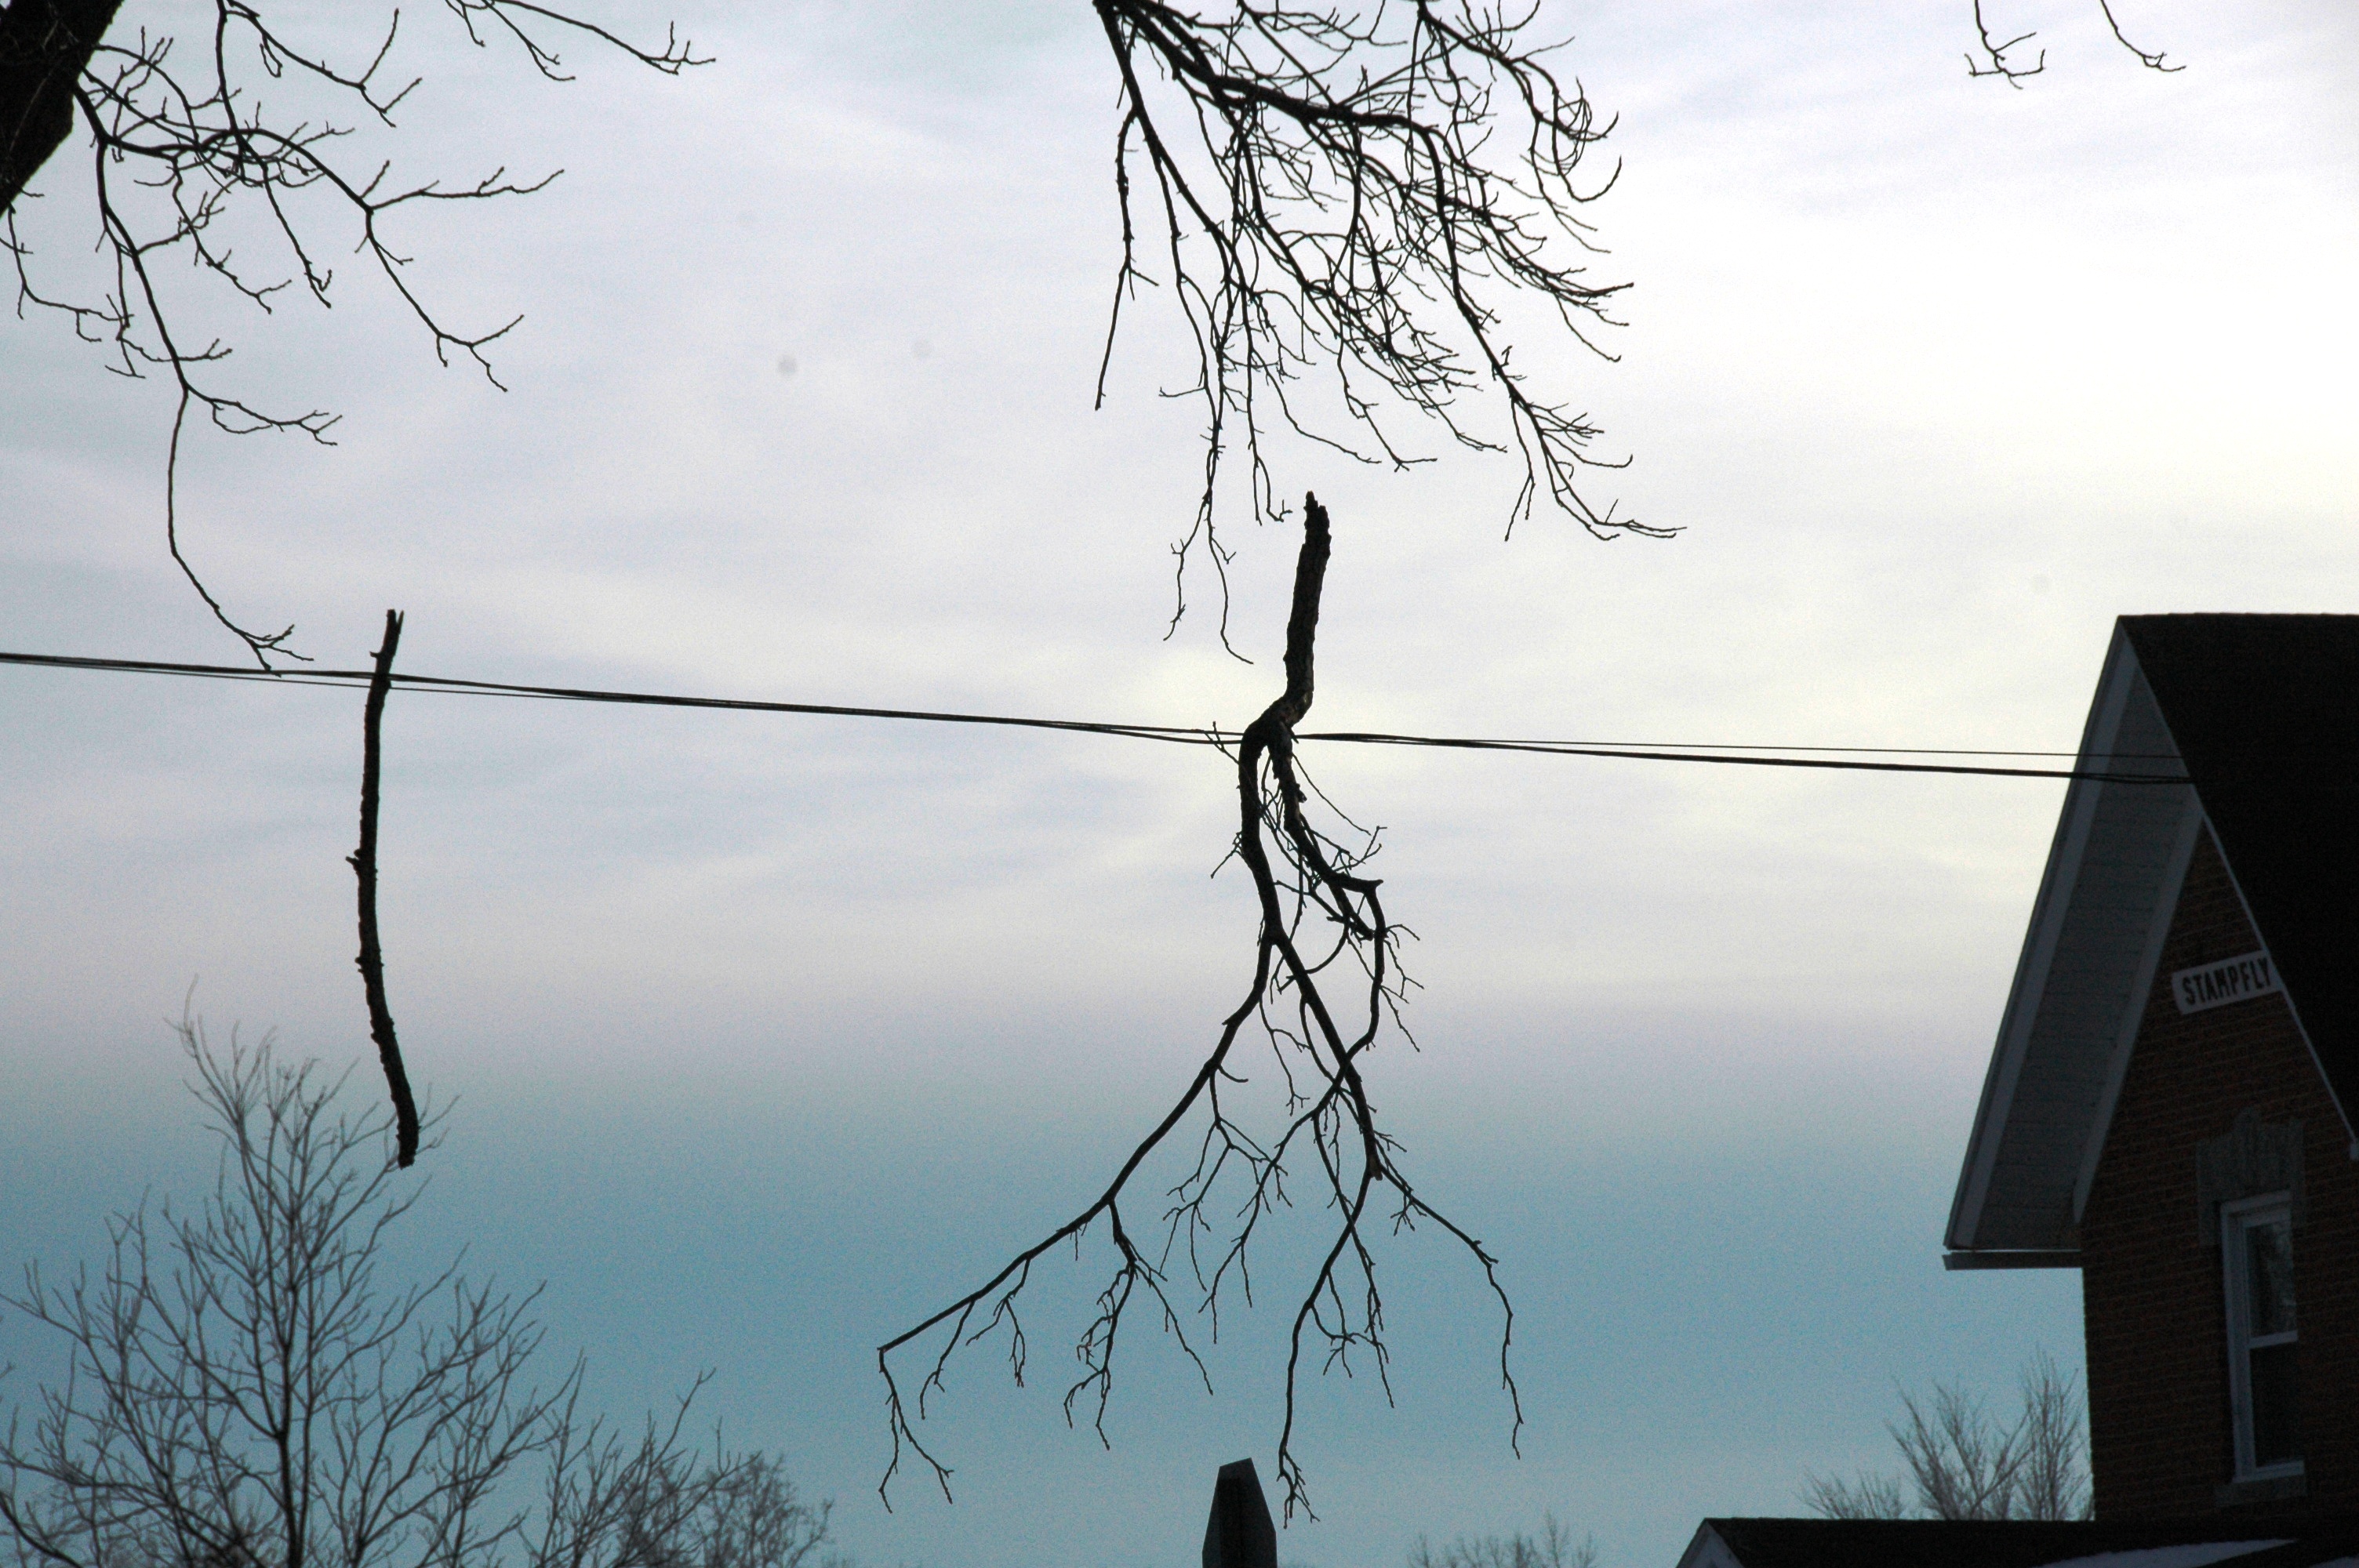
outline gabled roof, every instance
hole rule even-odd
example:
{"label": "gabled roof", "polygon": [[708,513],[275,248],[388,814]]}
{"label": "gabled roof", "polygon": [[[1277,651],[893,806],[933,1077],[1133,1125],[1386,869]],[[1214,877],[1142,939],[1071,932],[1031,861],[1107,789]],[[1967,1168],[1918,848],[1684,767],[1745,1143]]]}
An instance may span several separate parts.
{"label": "gabled roof", "polygon": [[2359,615],[2179,615],[2124,618],[2123,626],[2159,700],[2231,873],[2278,969],[2347,1124],[2359,1101]]}
{"label": "gabled roof", "polygon": [[1741,1518],[1703,1519],[1678,1568],[2194,1568],[2215,1563],[2240,1568],[2343,1568],[2359,1544],[2359,1523],[2346,1515],[2301,1519],[2081,1521],[1881,1520]]}
{"label": "gabled roof", "polygon": [[[2209,826],[2347,1126],[2359,1101],[2359,615],[2161,615],[2119,620],[2080,746],[2078,771],[2113,775],[2070,784],[1973,1129],[1947,1237],[1952,1266],[2076,1264],[2078,1226],[2186,867],[2201,828]],[[2190,784],[2133,782],[2139,775]]]}

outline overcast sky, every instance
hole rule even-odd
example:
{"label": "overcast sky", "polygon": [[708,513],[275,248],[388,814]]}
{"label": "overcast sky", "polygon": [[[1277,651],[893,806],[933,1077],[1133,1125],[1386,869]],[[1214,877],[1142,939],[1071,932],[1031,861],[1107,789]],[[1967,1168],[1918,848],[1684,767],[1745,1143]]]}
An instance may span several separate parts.
{"label": "overcast sky", "polygon": [[[2358,610],[2359,18],[2332,0],[2125,0],[2123,25],[2185,70],[2140,70],[2084,0],[1995,0],[2049,51],[2025,91],[1966,78],[1970,5],[1549,4],[1535,22],[1614,126],[1596,272],[1631,284],[1611,364],[1539,334],[1517,350],[1634,460],[1595,489],[1677,538],[1602,544],[1545,514],[1502,537],[1519,471],[1422,435],[1435,463],[1403,475],[1274,444],[1278,487],[1318,490],[1335,519],[1315,726],[1631,741],[2070,749],[2118,613]],[[583,53],[560,88],[414,14],[407,168],[566,173],[544,194],[405,229],[419,282],[458,320],[526,319],[498,351],[505,395],[434,355],[349,255],[332,313],[289,299],[267,324],[186,297],[253,389],[343,413],[333,448],[201,435],[183,458],[183,537],[231,608],[333,666],[363,664],[393,605],[411,672],[772,698],[1236,726],[1272,696],[1294,537],[1238,526],[1233,660],[1206,613],[1164,631],[1201,456],[1173,327],[1148,300],[1090,407],[1116,245],[1110,66],[1080,0],[681,7],[712,66],[671,81]],[[988,1352],[962,1366],[934,1423],[959,1498],[874,1495],[887,1447],[872,1350],[1079,1205],[1187,1076],[1246,979],[1254,928],[1216,754],[1116,740],[400,695],[387,712],[382,902],[392,1001],[414,1075],[455,1106],[409,1245],[528,1284],[615,1410],[658,1402],[704,1366],[733,1438],[778,1450],[862,1562],[977,1568],[1191,1561],[1218,1464],[1275,1446],[1279,1309],[1223,1336],[1211,1400],[1142,1332],[1099,1444],[1059,1417],[1060,1344],[1103,1255],[1044,1277],[1034,1387],[1015,1394]],[[1414,1539],[1567,1520],[1618,1568],[1669,1563],[1701,1516],[1793,1511],[1801,1476],[1884,1463],[1895,1390],[1954,1379],[2003,1398],[2036,1347],[2078,1363],[2078,1280],[2064,1273],[1942,1274],[1940,1227],[2061,792],[2060,784],[1330,749],[1310,759],[1331,796],[1385,832],[1387,908],[1412,928],[1419,1053],[1387,1051],[1374,1080],[1430,1190],[1504,1257],[1528,1426],[1515,1457],[1478,1282],[1444,1249],[1414,1239],[1393,1254],[1396,1408],[1365,1380],[1317,1392],[1300,1442],[1323,1519],[1288,1530],[1280,1555],[1324,1568],[1397,1563]],[[0,1265],[85,1251],[107,1213],[205,1167],[166,1020],[182,1007],[340,1065],[369,1057],[350,923],[356,694],[0,668]],[[160,483],[169,406],[40,314],[0,323],[0,648],[236,663],[163,550]],[[27,227],[59,281],[84,280],[91,222],[68,160]],[[0,1321],[0,1363],[39,1351]]]}

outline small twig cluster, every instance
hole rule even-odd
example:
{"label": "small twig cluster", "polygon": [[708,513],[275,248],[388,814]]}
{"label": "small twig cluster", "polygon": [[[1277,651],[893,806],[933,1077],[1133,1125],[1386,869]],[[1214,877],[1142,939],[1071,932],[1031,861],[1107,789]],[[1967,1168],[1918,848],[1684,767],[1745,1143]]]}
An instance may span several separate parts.
{"label": "small twig cluster", "polygon": [[[268,407],[227,386],[215,372],[232,351],[220,340],[183,336],[158,270],[167,258],[182,261],[266,313],[295,287],[325,307],[335,277],[323,257],[323,236],[297,209],[325,194],[353,224],[352,249],[365,255],[425,330],[443,364],[463,355],[498,386],[486,351],[521,319],[477,331],[449,326],[416,288],[387,232],[389,219],[419,204],[485,200],[541,190],[557,174],[516,181],[502,168],[463,185],[395,180],[389,161],[355,166],[339,155],[354,126],[336,120],[335,110],[388,129],[418,81],[387,75],[400,19],[397,10],[364,63],[354,69],[293,42],[251,0],[215,0],[203,35],[149,34],[88,40],[71,94],[88,135],[99,243],[113,276],[95,302],[55,297],[37,287],[11,196],[1,237],[16,270],[18,315],[29,305],[65,313],[82,339],[111,349],[113,371],[130,378],[162,374],[178,391],[166,471],[167,538],[174,559],[212,612],[268,668],[271,654],[286,654],[293,628],[256,632],[234,622],[181,551],[177,511],[178,458],[190,413],[200,410],[225,433],[293,432],[326,444],[337,416],[324,410]],[[579,17],[519,0],[443,0],[479,47],[495,32],[515,39],[543,77],[568,80],[554,38],[570,30],[669,74],[704,61],[674,35],[658,49],[644,49]],[[251,211],[276,243],[268,263],[241,254],[229,236]],[[299,117],[288,106],[322,95],[333,108],[318,119]]]}
{"label": "small twig cluster", "polygon": [[[1526,472],[1508,526],[1543,492],[1598,536],[1660,532],[1593,505],[1582,492],[1582,469],[1623,466],[1590,456],[1589,416],[1538,395],[1513,363],[1499,309],[1510,294],[1544,299],[1582,344],[1624,285],[1592,283],[1558,248],[1594,249],[1578,211],[1613,183],[1610,174],[1588,189],[1575,179],[1583,154],[1605,135],[1578,83],[1560,80],[1526,32],[1535,11],[1511,16],[1471,0],[1346,6],[1242,0],[1212,16],[1150,0],[1094,0],[1122,83],[1114,168],[1124,242],[1105,350],[1109,358],[1124,305],[1161,272],[1193,336],[1207,428],[1204,475],[1193,525],[1176,549],[1182,613],[1187,564],[1199,546],[1218,574],[1228,558],[1214,527],[1215,488],[1226,449],[1243,442],[1255,517],[1281,514],[1259,447],[1273,421],[1369,462],[1414,463],[1384,417],[1396,403],[1437,420],[1465,447],[1505,449],[1461,420],[1459,398],[1486,384],[1499,389]],[[1321,364],[1333,372],[1350,440],[1306,416],[1292,384]],[[1134,174],[1141,171],[1154,232],[1142,234]]]}
{"label": "small twig cluster", "polygon": [[[2028,66],[2008,57],[2038,37],[2036,31],[2027,31],[2002,41],[1993,35],[1984,17],[1981,0],[1974,0],[1973,15],[1978,38],[1979,59],[1971,51],[1965,56],[1970,77],[1995,77],[2020,90],[2024,79],[2044,72],[2046,53],[2043,48]],[[2102,13],[2115,40],[2147,69],[2168,73],[2183,70],[2185,66],[2165,64],[2165,51],[2147,51],[2128,39],[2108,0],[2097,0]]]}
{"label": "small twig cluster", "polygon": [[[915,1395],[918,1420],[956,1352],[1004,1330],[1013,1375],[1024,1381],[1028,1348],[1017,1306],[1038,1260],[1103,1221],[1116,1263],[1074,1348],[1082,1370],[1063,1396],[1068,1422],[1086,1406],[1103,1441],[1119,1331],[1142,1292],[1210,1390],[1209,1375],[1185,1325],[1195,1311],[1208,1316],[1215,1332],[1224,1287],[1253,1296],[1247,1250],[1265,1220],[1291,1205],[1288,1180],[1306,1176],[1332,1217],[1319,1260],[1297,1299],[1289,1339],[1277,1465],[1288,1515],[1310,1503],[1295,1444],[1298,1394],[1305,1370],[1349,1369],[1357,1356],[1391,1394],[1375,1239],[1430,1222],[1461,1245],[1480,1268],[1501,1309],[1500,1373],[1518,1433],[1523,1415],[1507,1359],[1514,1316],[1491,1251],[1421,1196],[1399,1162],[1400,1146],[1381,1126],[1362,1067],[1381,1033],[1398,1030],[1407,985],[1397,960],[1402,931],[1386,916],[1377,881],[1361,874],[1376,836],[1352,849],[1313,825],[1305,809],[1316,790],[1295,759],[1294,730],[1312,704],[1314,640],[1330,540],[1327,514],[1310,496],[1287,640],[1285,692],[1241,734],[1235,754],[1240,824],[1233,852],[1253,880],[1259,923],[1251,983],[1183,1092],[1091,1205],[1010,1260],[987,1281],[878,1348],[895,1452],[879,1490],[886,1496],[907,1450],[925,1464],[946,1494],[950,1471],[920,1441],[891,1357],[904,1347],[929,1338],[939,1346]],[[1143,1247],[1125,1217],[1132,1182],[1147,1159],[1200,1123],[1191,1166],[1166,1193],[1158,1240]],[[1256,1137],[1229,1101],[1242,1085],[1236,1047],[1251,1030],[1267,1043],[1285,1087],[1283,1120],[1273,1136]]]}

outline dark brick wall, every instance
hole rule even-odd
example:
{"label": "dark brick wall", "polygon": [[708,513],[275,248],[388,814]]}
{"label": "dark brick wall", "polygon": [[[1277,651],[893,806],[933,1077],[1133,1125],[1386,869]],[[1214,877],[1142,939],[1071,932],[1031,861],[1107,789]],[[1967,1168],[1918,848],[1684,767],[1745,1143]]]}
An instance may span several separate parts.
{"label": "dark brick wall", "polygon": [[2273,1514],[2359,1509],[2359,1170],[2349,1158],[2347,1136],[2282,996],[2261,997],[2181,1017],[2168,990],[2170,972],[2253,950],[2260,946],[2207,831],[2198,844],[2160,960],[2082,1222],[2083,1292],[2095,1508],[2101,1519],[2217,1513],[2216,1488],[2233,1476],[2223,1286],[2217,1234],[2199,1235],[2196,1185],[2199,1144],[2226,1133],[2239,1112],[2254,1108],[2267,1122],[2302,1121],[2306,1208],[2294,1231],[2306,1498],[2230,1505],[2234,1513]]}

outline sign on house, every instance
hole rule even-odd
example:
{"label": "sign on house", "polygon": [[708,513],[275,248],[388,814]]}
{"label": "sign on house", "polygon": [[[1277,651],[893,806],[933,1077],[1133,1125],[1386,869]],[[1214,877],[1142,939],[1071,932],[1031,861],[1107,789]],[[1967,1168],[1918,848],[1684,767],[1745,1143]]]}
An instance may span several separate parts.
{"label": "sign on house", "polygon": [[2173,972],[2170,978],[2171,989],[2180,1014],[2185,1015],[2279,991],[2281,987],[2272,961],[2265,950]]}

